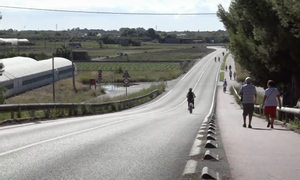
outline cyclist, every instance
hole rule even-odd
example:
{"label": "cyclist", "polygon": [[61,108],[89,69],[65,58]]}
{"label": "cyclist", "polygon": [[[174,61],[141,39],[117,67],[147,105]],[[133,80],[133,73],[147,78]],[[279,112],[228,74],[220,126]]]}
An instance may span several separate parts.
{"label": "cyclist", "polygon": [[189,93],[188,91],[186,98],[187,96],[188,106],[189,108],[189,104],[192,103],[193,105],[193,110],[195,108],[194,103],[194,98],[196,98],[195,94],[192,92],[192,88],[189,88]]}

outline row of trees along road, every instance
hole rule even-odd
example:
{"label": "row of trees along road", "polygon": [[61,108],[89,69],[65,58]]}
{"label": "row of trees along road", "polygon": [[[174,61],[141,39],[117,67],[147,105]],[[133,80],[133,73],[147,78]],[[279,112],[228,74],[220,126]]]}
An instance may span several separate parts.
{"label": "row of trees along road", "polygon": [[273,79],[279,88],[286,89],[292,101],[287,104],[295,106],[300,96],[300,15],[300,1],[290,0],[236,0],[231,2],[229,10],[225,11],[223,7],[219,4],[217,15],[228,31],[230,42],[229,48],[238,63],[243,67],[249,71],[254,80],[254,84],[259,86],[266,87],[267,79]]}

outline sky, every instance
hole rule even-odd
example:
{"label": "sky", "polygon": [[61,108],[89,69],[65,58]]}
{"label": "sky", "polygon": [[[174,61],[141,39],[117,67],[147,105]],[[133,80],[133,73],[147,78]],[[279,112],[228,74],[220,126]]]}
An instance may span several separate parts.
{"label": "sky", "polygon": [[[220,21],[216,15],[182,15],[182,13],[217,13],[219,3],[227,10],[230,4],[231,0],[83,0],[79,1],[69,0],[0,0],[0,11],[2,15],[0,22],[0,30],[12,29],[21,31],[24,30],[56,30],[60,31],[79,27],[81,29],[85,28],[90,29],[117,30],[121,28],[136,28],[141,27],[147,29],[152,28],[158,31],[210,31],[225,30],[224,25]],[[60,12],[7,8],[7,6],[12,7],[21,7],[43,9],[48,9],[65,10],[91,12],[106,12],[129,13],[172,13],[176,15],[166,15],[162,16],[154,15],[104,14],[98,13],[76,13]]]}

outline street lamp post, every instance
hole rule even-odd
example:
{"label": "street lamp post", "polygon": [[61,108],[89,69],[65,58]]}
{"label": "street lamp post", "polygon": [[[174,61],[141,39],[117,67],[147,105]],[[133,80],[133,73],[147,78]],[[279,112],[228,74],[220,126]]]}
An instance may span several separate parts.
{"label": "street lamp post", "polygon": [[55,103],[55,74],[54,63],[54,59],[55,53],[53,53],[52,56],[52,66],[53,80],[53,103]]}

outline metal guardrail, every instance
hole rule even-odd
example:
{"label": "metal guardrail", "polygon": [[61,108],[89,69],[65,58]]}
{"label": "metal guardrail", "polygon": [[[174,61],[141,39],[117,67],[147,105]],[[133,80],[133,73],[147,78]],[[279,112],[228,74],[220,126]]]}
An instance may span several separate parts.
{"label": "metal guardrail", "polygon": [[[34,117],[34,112],[36,111],[45,110],[49,111],[52,110],[77,109],[81,107],[95,109],[103,108],[106,109],[111,106],[118,106],[119,108],[118,109],[127,109],[127,108],[142,104],[158,96],[159,92],[158,90],[155,90],[143,96],[138,97],[120,101],[109,102],[105,103],[42,103],[20,104],[8,104],[0,105],[0,113],[11,113],[11,119],[15,119],[14,115],[16,111],[17,112],[27,111],[31,111],[31,115],[33,119]],[[120,108],[122,105],[123,107],[124,108]]]}
{"label": "metal guardrail", "polygon": [[[300,116],[300,109],[298,108],[282,107],[281,106],[281,110],[278,106],[277,109],[277,111],[279,120],[282,121],[283,121],[283,119],[287,121],[288,123],[288,119],[286,118],[290,117],[291,114],[293,118],[296,114],[296,116]],[[254,105],[255,111],[255,113],[262,115],[264,115],[264,111],[262,106],[260,105]],[[233,89],[235,93],[235,94],[240,100],[240,97],[238,93],[234,87],[233,88]]]}

